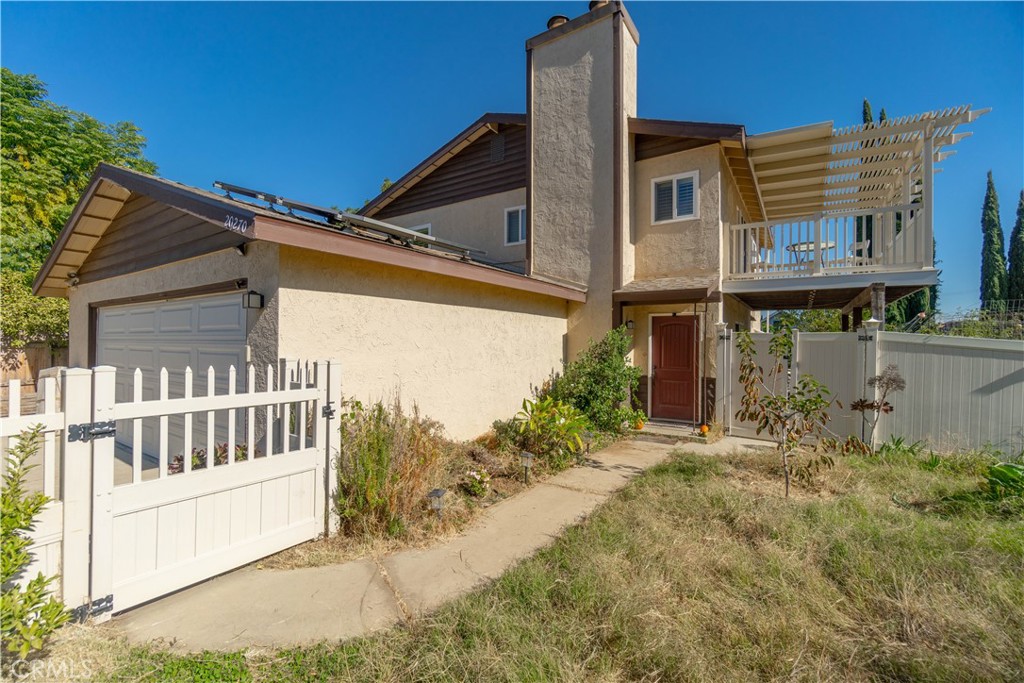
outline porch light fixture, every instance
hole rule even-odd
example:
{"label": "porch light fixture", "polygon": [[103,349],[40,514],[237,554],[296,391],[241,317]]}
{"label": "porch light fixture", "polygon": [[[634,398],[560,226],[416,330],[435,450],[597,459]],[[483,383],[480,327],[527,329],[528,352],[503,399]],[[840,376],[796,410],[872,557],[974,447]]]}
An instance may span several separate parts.
{"label": "porch light fixture", "polygon": [[264,306],[264,296],[261,294],[253,290],[249,290],[248,292],[243,294],[243,308],[248,309],[262,309]]}
{"label": "porch light fixture", "polygon": [[520,456],[524,474],[524,482],[527,486],[529,483],[529,472],[532,467],[535,455],[527,451],[522,451]]}
{"label": "porch light fixture", "polygon": [[430,504],[431,509],[435,512],[438,519],[441,519],[443,504],[443,498],[446,493],[446,489],[437,488],[432,490],[427,494]]}
{"label": "porch light fixture", "polygon": [[631,319],[627,320],[625,324],[627,329],[632,331],[635,327],[635,322]]}

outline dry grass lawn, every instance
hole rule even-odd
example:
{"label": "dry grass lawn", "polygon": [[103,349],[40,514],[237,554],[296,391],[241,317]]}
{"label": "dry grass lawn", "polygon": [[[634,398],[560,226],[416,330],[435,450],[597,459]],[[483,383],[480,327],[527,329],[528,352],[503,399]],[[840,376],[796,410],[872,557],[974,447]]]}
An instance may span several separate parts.
{"label": "dry grass lawn", "polygon": [[812,488],[798,487],[790,500],[783,499],[775,455],[767,453],[716,458],[682,454],[640,477],[585,522],[487,588],[455,602],[429,618],[369,638],[276,652],[207,653],[187,658],[154,648],[106,647],[98,678],[117,681],[628,681],[748,681],[755,680],[850,681],[1024,681],[1024,521],[1021,504],[993,506],[977,501],[977,462],[937,464],[914,457],[888,459],[843,458]]}

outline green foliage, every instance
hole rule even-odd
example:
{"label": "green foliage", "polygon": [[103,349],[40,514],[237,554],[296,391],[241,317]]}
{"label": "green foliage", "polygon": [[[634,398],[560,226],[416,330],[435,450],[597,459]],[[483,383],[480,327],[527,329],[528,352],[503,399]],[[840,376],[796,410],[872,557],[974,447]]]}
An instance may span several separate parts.
{"label": "green foliage", "polygon": [[924,443],[920,441],[908,442],[905,437],[892,435],[889,439],[880,446],[877,453],[879,457],[889,460],[900,459],[898,460],[914,459],[918,458],[924,450]]}
{"label": "green foliage", "polygon": [[982,249],[980,299],[985,307],[999,308],[999,303],[1007,298],[1007,275],[1005,259],[1004,238],[1000,220],[998,197],[991,171],[988,171],[987,186],[982,212],[981,224],[983,236]]}
{"label": "green foliage", "polygon": [[346,533],[363,533],[399,536],[405,531],[412,516],[424,507],[425,495],[448,446],[440,424],[420,416],[417,407],[410,416],[404,413],[400,400],[396,397],[389,405],[379,401],[366,409],[359,401],[345,402],[349,410],[341,415],[341,438],[338,460],[338,493],[334,506]]}
{"label": "green foliage", "polygon": [[520,447],[543,459],[555,471],[566,468],[573,463],[576,454],[582,450],[582,435],[588,425],[586,417],[574,407],[556,400],[549,395],[535,400],[524,399],[521,410],[515,417],[520,437],[519,442]]}
{"label": "green foliage", "polygon": [[[203,469],[207,467],[207,450],[203,448],[193,448],[191,455],[191,470]],[[226,465],[228,461],[228,443],[222,443],[214,445],[214,466]],[[184,471],[184,457],[179,453],[168,465],[168,474],[174,474]],[[248,455],[247,445],[243,444],[236,444],[234,448],[234,462],[247,461]]]}
{"label": "green foliage", "polygon": [[1007,299],[1013,301],[1024,302],[1024,189],[1020,194],[1016,215],[1016,220],[1011,233],[1008,251],[1008,268]]}
{"label": "green foliage", "polygon": [[67,303],[33,299],[27,291],[27,286],[45,259],[52,245],[99,163],[106,162],[149,173],[154,173],[157,167],[143,156],[146,140],[134,124],[123,122],[107,125],[90,116],[48,101],[46,86],[35,75],[19,74],[2,67],[0,71],[0,126],[3,136],[0,160],[0,248],[3,254],[4,289],[3,342],[6,349],[17,348],[29,341],[52,341],[54,346],[66,346],[67,326]]}
{"label": "green foliage", "polygon": [[54,348],[66,348],[68,341],[68,321],[69,311],[67,299],[39,298],[33,295],[25,274],[0,270],[0,298],[3,308],[3,314],[0,318],[0,334],[5,352],[16,351],[33,342],[43,342]]}
{"label": "green foliage", "polygon": [[642,370],[630,364],[626,359],[632,344],[632,334],[624,325],[608,332],[601,340],[592,342],[576,359],[565,366],[563,374],[552,379],[546,395],[558,401],[569,404],[584,414],[595,429],[612,433],[618,433],[645,419],[643,413],[631,407],[632,398],[638,387]]}
{"label": "green foliage", "polygon": [[808,374],[801,375],[794,386],[789,379],[789,367],[793,346],[791,331],[784,328],[771,337],[768,351],[774,362],[767,372],[756,361],[756,350],[753,339],[748,331],[741,331],[735,340],[740,354],[740,381],[744,390],[736,416],[739,420],[755,422],[757,435],[765,432],[775,441],[781,454],[786,492],[789,496],[790,476],[795,473],[800,478],[807,479],[833,464],[827,451],[822,450],[814,457],[808,456],[794,469],[790,460],[797,448],[808,438],[820,440],[827,424],[831,419],[828,411],[835,402],[826,386]]}
{"label": "green foliage", "polygon": [[489,493],[491,477],[487,469],[468,470],[461,484],[462,489],[471,496],[476,497],[482,497]]}
{"label": "green foliage", "polygon": [[837,332],[841,330],[840,313],[837,309],[809,309],[807,310],[785,310],[773,312],[770,320],[772,329],[794,329],[804,332]]}
{"label": "green foliage", "polygon": [[0,614],[4,615],[1,633],[6,653],[23,659],[32,652],[41,650],[52,633],[70,618],[61,603],[51,595],[50,586],[55,577],[46,577],[40,572],[23,586],[18,583],[31,561],[29,550],[31,542],[28,533],[37,517],[50,499],[41,493],[27,491],[25,479],[32,466],[26,462],[38,452],[41,441],[41,427],[37,426],[20,434],[20,439],[9,451],[3,477],[3,489],[0,495],[0,582],[2,589],[0,600]]}
{"label": "green foliage", "polygon": [[989,466],[988,471],[985,477],[987,489],[991,496],[998,499],[1014,496],[1019,497],[1024,496],[1024,464],[1018,463],[1000,462]]}

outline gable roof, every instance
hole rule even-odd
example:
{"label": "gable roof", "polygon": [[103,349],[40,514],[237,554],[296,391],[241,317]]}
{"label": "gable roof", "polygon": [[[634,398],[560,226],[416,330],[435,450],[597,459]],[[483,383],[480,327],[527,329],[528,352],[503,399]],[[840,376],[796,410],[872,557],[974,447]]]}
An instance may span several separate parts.
{"label": "gable roof", "polygon": [[[411,242],[400,243],[373,228],[372,221],[363,221],[357,216],[350,216],[353,224],[338,225],[251,203],[120,167],[100,164],[32,285],[36,295],[63,297],[67,295],[67,281],[78,277],[78,272],[131,197],[146,196],[215,228],[207,253],[249,241],[260,240],[500,286],[580,302],[586,299],[585,290],[528,276],[469,260],[464,256],[423,247]],[[179,258],[189,258],[200,254],[184,250]],[[173,244],[174,232],[164,237]],[[139,270],[153,266],[142,265]]]}
{"label": "gable roof", "polygon": [[359,210],[359,214],[371,217],[379,213],[388,205],[488,132],[498,133],[499,126],[526,126],[527,118],[525,114],[500,113],[486,113],[433,153]]}

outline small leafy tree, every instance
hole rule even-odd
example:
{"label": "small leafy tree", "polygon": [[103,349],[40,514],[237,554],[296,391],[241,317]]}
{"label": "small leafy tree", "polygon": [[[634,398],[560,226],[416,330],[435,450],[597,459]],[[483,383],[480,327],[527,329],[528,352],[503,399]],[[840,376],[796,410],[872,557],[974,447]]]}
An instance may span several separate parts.
{"label": "small leafy tree", "polygon": [[3,488],[0,494],[0,582],[2,589],[0,596],[0,612],[2,616],[2,633],[5,655],[15,655],[23,659],[31,652],[41,650],[52,633],[71,617],[63,605],[52,596],[50,586],[55,577],[47,577],[40,573],[23,585],[18,582],[30,563],[29,549],[31,542],[28,533],[38,515],[50,499],[41,493],[27,491],[25,480],[28,473],[34,466],[26,463],[38,451],[41,441],[41,427],[37,426],[22,433],[17,444],[10,449],[3,477]]}
{"label": "small leafy tree", "polygon": [[555,470],[564,469],[572,463],[574,454],[580,452],[583,446],[582,435],[587,426],[587,418],[574,407],[547,396],[535,400],[523,399],[522,410],[516,415],[515,419],[520,437],[519,442],[521,447],[541,457]]}
{"label": "small leafy tree", "polygon": [[572,406],[584,414],[595,428],[607,432],[618,432],[645,419],[642,412],[632,408],[632,397],[637,389],[642,370],[625,360],[632,344],[632,334],[624,325],[609,331],[600,341],[593,341],[576,359],[566,365],[562,374],[553,378],[545,393],[552,398]]}
{"label": "small leafy tree", "polygon": [[791,474],[808,478],[820,468],[831,466],[833,462],[826,453],[806,457],[804,462],[794,469],[792,461],[798,447],[806,438],[820,439],[830,418],[829,410],[835,402],[828,389],[811,375],[802,375],[794,385],[790,373],[793,342],[790,330],[784,328],[772,336],[769,348],[772,364],[767,372],[758,364],[755,344],[749,332],[741,330],[736,341],[740,356],[740,381],[744,389],[736,417],[741,420],[756,422],[756,434],[766,433],[774,440],[781,455],[785,485],[785,496],[789,497]]}
{"label": "small leafy tree", "polygon": [[906,381],[901,375],[898,368],[895,364],[889,364],[880,374],[867,379],[867,386],[876,390],[876,398],[870,401],[866,398],[855,401],[850,405],[851,409],[862,413],[864,422],[867,422],[867,412],[874,413],[869,425],[870,429],[867,435],[867,442],[873,450],[874,438],[877,425],[881,415],[891,413],[894,409],[891,403],[887,400],[891,394],[906,389]]}

